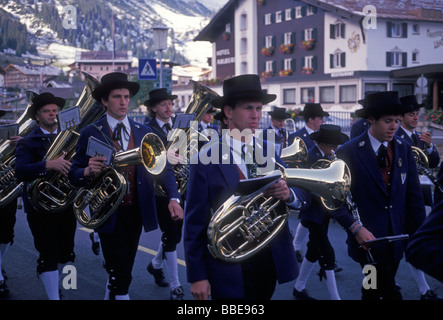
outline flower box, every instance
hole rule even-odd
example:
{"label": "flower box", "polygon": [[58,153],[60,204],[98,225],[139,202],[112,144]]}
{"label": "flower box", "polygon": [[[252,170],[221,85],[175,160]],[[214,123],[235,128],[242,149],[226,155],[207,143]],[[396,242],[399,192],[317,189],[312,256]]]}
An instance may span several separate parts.
{"label": "flower box", "polygon": [[270,71],[265,71],[261,73],[261,76],[264,78],[269,78],[274,76],[274,72],[272,70]]}
{"label": "flower box", "polygon": [[223,34],[223,38],[226,42],[227,41],[230,39],[230,32],[224,32]]}
{"label": "flower box", "polygon": [[293,52],[294,44],[290,43],[291,44],[282,44],[280,47],[280,52],[285,54],[289,54]]}
{"label": "flower box", "polygon": [[261,52],[263,56],[272,56],[274,53],[275,48],[273,47],[264,47],[266,48],[262,48]]}
{"label": "flower box", "polygon": [[311,67],[303,67],[301,73],[304,74],[310,74],[314,73],[314,69]]}
{"label": "flower box", "polygon": [[301,42],[300,47],[303,49],[307,50],[311,50],[315,47],[316,41],[313,39],[309,39],[311,40],[306,40]]}
{"label": "flower box", "polygon": [[281,70],[279,73],[280,77],[284,77],[289,76],[293,74],[293,70],[291,69],[287,69],[289,70]]}

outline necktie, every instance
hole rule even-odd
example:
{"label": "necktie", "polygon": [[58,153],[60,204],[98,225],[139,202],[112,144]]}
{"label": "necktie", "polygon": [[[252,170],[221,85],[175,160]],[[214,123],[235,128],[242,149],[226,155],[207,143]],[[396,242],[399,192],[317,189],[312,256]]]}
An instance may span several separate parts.
{"label": "necktie", "polygon": [[285,147],[285,134],[283,129],[280,129],[279,131],[279,135],[280,141],[282,145],[282,147]]}
{"label": "necktie", "polygon": [[163,130],[164,130],[167,135],[171,129],[171,127],[169,123],[165,123],[163,126]]}
{"label": "necktie", "polygon": [[381,144],[378,150],[377,160],[380,168],[384,168],[388,166],[389,164],[389,160],[387,152],[387,148],[382,144]]}
{"label": "necktie", "polygon": [[384,182],[387,190],[390,192],[390,182],[391,176],[390,174],[392,165],[393,153],[392,147],[389,143],[387,148],[383,145],[380,146],[378,153],[378,160]]}
{"label": "necktie", "polygon": [[418,147],[418,138],[416,133],[413,133],[412,136],[412,138],[414,146]]}
{"label": "necktie", "polygon": [[[245,148],[246,150],[246,144],[242,145],[242,158],[246,164],[248,179],[255,178],[257,177],[257,164],[255,161],[254,157],[250,153],[246,153]],[[252,153],[253,155],[253,151],[252,149]]]}
{"label": "necktie", "polygon": [[123,136],[124,132],[128,137],[129,135],[126,129],[126,128],[123,123],[119,122],[115,128],[113,134],[113,140],[121,142],[120,143],[120,145],[122,149],[124,149],[123,140]]}

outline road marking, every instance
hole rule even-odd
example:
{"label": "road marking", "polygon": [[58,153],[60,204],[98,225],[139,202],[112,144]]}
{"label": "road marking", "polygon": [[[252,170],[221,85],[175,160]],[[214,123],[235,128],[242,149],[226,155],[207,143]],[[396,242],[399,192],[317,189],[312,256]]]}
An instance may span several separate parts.
{"label": "road marking", "polygon": [[[157,253],[157,251],[147,248],[143,246],[139,245],[138,248],[138,250],[152,255],[155,256]],[[83,227],[79,227],[78,229],[89,233],[94,231],[91,229],[90,229]],[[186,267],[186,264],[184,260],[178,259],[177,258],[177,263],[185,267]]]}

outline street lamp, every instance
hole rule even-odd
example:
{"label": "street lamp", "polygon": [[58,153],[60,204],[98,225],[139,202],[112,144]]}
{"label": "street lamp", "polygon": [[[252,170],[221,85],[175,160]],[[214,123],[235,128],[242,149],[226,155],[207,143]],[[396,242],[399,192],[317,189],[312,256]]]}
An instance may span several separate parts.
{"label": "street lamp", "polygon": [[163,86],[162,71],[163,67],[162,60],[162,51],[167,48],[167,40],[168,32],[169,28],[164,26],[155,26],[154,28],[153,26],[154,40],[154,50],[158,50],[159,52],[160,68],[160,80],[159,85],[161,89]]}

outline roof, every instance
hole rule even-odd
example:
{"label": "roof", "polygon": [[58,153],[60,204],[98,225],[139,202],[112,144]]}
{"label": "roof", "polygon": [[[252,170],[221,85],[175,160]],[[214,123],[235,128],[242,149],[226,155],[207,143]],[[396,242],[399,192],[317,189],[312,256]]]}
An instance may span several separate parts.
{"label": "roof", "polygon": [[441,0],[373,0],[369,1],[365,0],[302,0],[306,3],[317,6],[327,11],[331,11],[339,13],[346,13],[363,17],[368,15],[363,12],[363,8],[368,5],[375,6],[377,18],[379,18],[413,20],[430,21],[443,22],[443,6]]}
{"label": "roof", "polygon": [[6,72],[11,69],[14,68],[19,71],[26,75],[42,75],[57,76],[61,74],[62,73],[61,69],[58,68],[53,66],[47,66],[31,65],[21,66],[13,64],[9,64],[5,69]]}
{"label": "roof", "polygon": [[132,62],[132,51],[115,51],[115,57],[113,57],[113,51],[77,51],[76,53],[75,62],[105,62],[115,60],[113,61],[126,62]]}
{"label": "roof", "polygon": [[418,66],[405,68],[389,71],[392,78],[416,77],[418,77],[421,75],[431,78],[441,78],[443,74],[443,64],[429,64],[425,65]]}
{"label": "roof", "polygon": [[235,11],[235,5],[238,0],[229,0],[216,14],[194,39],[194,41],[212,41],[220,32],[220,30],[224,30],[225,24],[229,22],[230,14]]}

